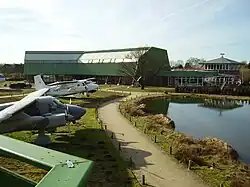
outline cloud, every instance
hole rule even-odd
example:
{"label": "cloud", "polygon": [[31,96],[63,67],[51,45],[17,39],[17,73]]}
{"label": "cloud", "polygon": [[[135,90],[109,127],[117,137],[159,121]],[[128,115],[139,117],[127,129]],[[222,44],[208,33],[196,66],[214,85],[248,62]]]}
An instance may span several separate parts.
{"label": "cloud", "polygon": [[162,22],[163,21],[176,15],[178,15],[187,11],[190,10],[197,8],[200,6],[204,5],[208,2],[212,0],[203,0],[205,1],[200,1],[196,2],[193,4],[192,4],[189,6],[179,9],[176,11],[166,15],[161,18]]}
{"label": "cloud", "polygon": [[[244,12],[242,8],[247,7],[246,0],[245,3],[239,3],[235,0],[181,0],[177,1],[167,0],[140,0],[136,1],[130,0],[108,0],[104,1],[94,0],[42,0],[22,0],[0,0],[0,39],[2,43],[0,46],[0,55],[2,60],[13,61],[23,61],[24,50],[89,50],[115,48],[132,47],[146,45],[167,48],[171,59],[185,59],[191,56],[209,56],[209,53],[213,53],[227,47],[226,45],[240,45],[247,35],[247,31],[250,27],[246,20],[240,18],[236,20],[235,16],[240,14],[235,12],[236,8]],[[243,17],[248,17],[242,13]]]}

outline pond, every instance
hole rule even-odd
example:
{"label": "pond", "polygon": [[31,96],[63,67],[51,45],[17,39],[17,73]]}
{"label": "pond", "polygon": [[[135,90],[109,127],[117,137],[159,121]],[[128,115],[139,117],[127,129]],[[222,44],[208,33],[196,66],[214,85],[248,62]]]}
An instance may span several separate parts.
{"label": "pond", "polygon": [[157,99],[148,103],[148,105],[154,114],[159,113],[167,114],[175,123],[177,131],[193,136],[197,138],[212,137],[216,137],[221,139],[230,144],[237,151],[239,155],[241,160],[246,163],[250,164],[250,105],[247,103],[236,101],[228,101],[200,100],[195,100]]}

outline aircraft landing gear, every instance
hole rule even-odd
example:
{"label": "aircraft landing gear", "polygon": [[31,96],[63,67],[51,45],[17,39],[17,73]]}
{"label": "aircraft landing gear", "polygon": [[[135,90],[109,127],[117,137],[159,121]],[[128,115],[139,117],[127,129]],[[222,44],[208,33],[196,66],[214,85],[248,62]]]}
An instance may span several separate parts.
{"label": "aircraft landing gear", "polygon": [[51,144],[51,140],[49,136],[45,134],[45,130],[40,129],[38,133],[38,135],[34,142],[35,144],[41,146],[45,146]]}
{"label": "aircraft landing gear", "polygon": [[55,133],[57,129],[55,128],[51,128],[46,131],[49,133]]}
{"label": "aircraft landing gear", "polygon": [[36,126],[38,130],[38,135],[35,141],[34,142],[36,145],[45,146],[51,143],[51,140],[49,136],[45,134],[45,129],[48,124],[49,124],[49,120],[48,118],[44,118],[43,120],[39,122]]}

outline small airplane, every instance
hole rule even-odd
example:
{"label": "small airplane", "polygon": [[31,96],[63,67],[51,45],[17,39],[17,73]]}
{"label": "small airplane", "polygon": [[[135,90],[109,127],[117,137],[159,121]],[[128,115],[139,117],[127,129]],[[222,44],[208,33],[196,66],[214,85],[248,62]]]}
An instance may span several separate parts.
{"label": "small airplane", "polygon": [[89,93],[93,93],[97,91],[99,89],[99,85],[95,82],[90,80],[94,80],[96,78],[92,78],[81,80],[76,80],[68,81],[56,82],[46,85],[43,80],[41,76],[42,75],[37,75],[35,76],[34,77],[35,89],[38,90],[45,88],[49,88],[48,93],[47,91],[46,95],[55,96],[63,96],[76,94],[81,93],[86,93],[86,94],[89,98]]}
{"label": "small airplane", "polygon": [[64,104],[55,98],[51,96],[43,96],[48,90],[50,88],[44,88],[37,91],[33,92],[29,94],[19,101],[1,104],[0,105],[0,134],[9,133],[18,131],[31,130],[38,130],[39,134],[36,140],[35,139],[35,144],[42,145],[46,145],[51,143],[49,136],[45,135],[45,131],[55,129],[60,126],[66,126],[68,122],[68,129],[69,127],[69,123],[72,122],[74,123],[82,117],[86,113],[86,109],[79,106],[68,104]]}

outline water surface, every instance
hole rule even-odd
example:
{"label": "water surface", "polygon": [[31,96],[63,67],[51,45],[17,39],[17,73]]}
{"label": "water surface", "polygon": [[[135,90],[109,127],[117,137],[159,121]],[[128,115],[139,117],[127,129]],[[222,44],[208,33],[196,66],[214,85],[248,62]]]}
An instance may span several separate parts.
{"label": "water surface", "polygon": [[[150,102],[149,105],[154,111],[154,113],[163,113],[168,115],[174,121],[176,126],[176,130],[184,133],[188,135],[191,135],[197,138],[212,137],[217,137],[225,141],[230,144],[233,148],[237,150],[241,160],[247,163],[250,163],[250,105],[239,102],[229,102],[223,103],[221,100],[218,104],[211,100],[194,100],[190,101],[186,100],[173,100],[159,99]],[[226,110],[225,105],[235,107],[235,108]],[[212,108],[207,108],[200,106],[205,103]],[[239,105],[236,108],[237,103]],[[215,107],[221,107],[219,108],[213,108]]]}

